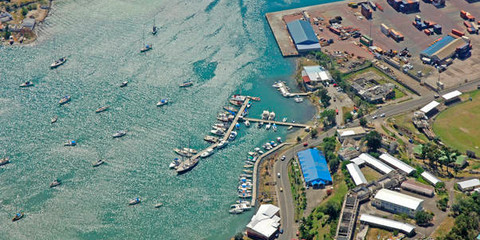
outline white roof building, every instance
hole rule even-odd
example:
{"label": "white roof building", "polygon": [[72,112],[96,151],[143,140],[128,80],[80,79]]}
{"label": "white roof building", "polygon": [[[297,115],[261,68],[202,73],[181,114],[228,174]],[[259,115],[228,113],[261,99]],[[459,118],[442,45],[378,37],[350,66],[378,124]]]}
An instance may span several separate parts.
{"label": "white roof building", "polygon": [[303,66],[304,70],[302,75],[304,76],[306,75],[311,82],[328,81],[334,80],[333,79],[329,72],[321,66],[317,65],[318,66]]}
{"label": "white roof building", "polygon": [[432,174],[426,171],[424,171],[421,175],[423,178],[434,186],[436,186],[437,183],[442,182],[442,181],[437,178]]}
{"label": "white roof building", "polygon": [[394,157],[387,153],[383,153],[379,158],[389,165],[402,171],[408,174],[408,175],[416,171],[415,168],[412,167],[400,160]]}
{"label": "white roof building", "polygon": [[420,109],[420,111],[426,114],[433,110],[434,109],[439,105],[441,104],[436,101],[433,101],[431,102],[425,106]]}
{"label": "white roof building", "polygon": [[385,174],[387,174],[394,170],[393,169],[375,158],[370,155],[366,153],[361,153],[360,156],[352,160],[351,161],[355,163],[359,166],[363,165],[362,164],[366,163],[373,168]]}
{"label": "white roof building", "polygon": [[468,180],[460,182],[457,183],[460,190],[464,191],[471,190],[475,188],[480,186],[480,180],[478,179],[471,179],[469,180]]}
{"label": "white roof building", "polygon": [[446,101],[448,101],[457,97],[461,95],[463,93],[457,90],[454,91],[450,92],[442,96]]}
{"label": "white roof building", "polygon": [[374,198],[378,200],[379,200],[391,203],[395,205],[410,209],[415,211],[421,209],[422,207],[423,200],[418,198],[397,192],[386,189],[382,189],[377,192],[377,193]]}
{"label": "white roof building", "polygon": [[277,231],[280,224],[280,219],[277,215],[280,209],[272,204],[262,204],[259,208],[256,214],[252,217],[251,221],[247,225],[247,234],[266,239],[270,239]]}
{"label": "white roof building", "polygon": [[343,139],[350,138],[360,138],[367,134],[366,133],[365,129],[362,127],[352,127],[354,128],[337,129],[338,137],[340,141],[343,141]]}
{"label": "white roof building", "polygon": [[357,186],[361,184],[366,184],[368,183],[365,177],[358,166],[354,163],[349,163],[351,164],[346,165],[347,169],[349,172],[353,180]]}
{"label": "white roof building", "polygon": [[362,214],[360,217],[360,221],[364,223],[370,224],[375,226],[396,230],[398,230],[407,234],[411,234],[415,229],[415,226],[409,224],[396,221],[384,218],[371,215],[367,214]]}

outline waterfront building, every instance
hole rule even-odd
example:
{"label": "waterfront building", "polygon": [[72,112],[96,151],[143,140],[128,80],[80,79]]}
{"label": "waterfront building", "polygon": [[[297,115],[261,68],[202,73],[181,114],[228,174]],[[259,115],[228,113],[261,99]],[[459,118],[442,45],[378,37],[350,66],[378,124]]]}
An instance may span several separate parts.
{"label": "waterfront building", "polygon": [[246,227],[247,236],[254,239],[272,239],[279,228],[281,218],[279,217],[279,213],[280,209],[278,207],[271,204],[262,204],[259,208],[256,214],[252,217],[250,222],[248,223]]}
{"label": "waterfront building", "polygon": [[303,82],[307,90],[312,91],[314,90],[323,84],[329,83],[333,81],[333,79],[331,75],[326,69],[321,66],[317,65],[318,66],[304,66],[302,72],[302,76]]}
{"label": "waterfront building", "polygon": [[416,212],[423,210],[423,200],[421,199],[397,192],[386,189],[380,189],[376,194],[371,204],[379,209],[380,209],[395,213],[404,213],[411,217],[414,217]]}
{"label": "waterfront building", "polygon": [[287,23],[287,29],[294,43],[296,48],[299,53],[311,51],[316,51],[321,49],[320,46],[319,41],[310,23],[306,21],[300,20],[295,20]]}
{"label": "waterfront building", "polygon": [[304,179],[306,185],[316,188],[332,183],[332,178],[330,173],[328,167],[325,157],[321,151],[315,148],[304,150],[297,153],[298,158],[301,168]]}

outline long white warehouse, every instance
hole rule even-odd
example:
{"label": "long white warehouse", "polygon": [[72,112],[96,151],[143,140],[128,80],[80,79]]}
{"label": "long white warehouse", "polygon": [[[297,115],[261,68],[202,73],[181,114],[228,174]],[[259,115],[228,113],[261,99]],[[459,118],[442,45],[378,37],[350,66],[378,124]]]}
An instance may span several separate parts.
{"label": "long white warehouse", "polygon": [[398,230],[407,234],[408,235],[412,234],[415,230],[415,226],[409,224],[396,221],[384,218],[371,215],[367,214],[362,214],[360,217],[360,222],[368,224],[374,226],[380,227],[393,230]]}
{"label": "long white warehouse", "polygon": [[411,217],[415,216],[415,212],[423,210],[423,200],[421,199],[397,192],[386,189],[382,189],[377,192],[372,203],[372,205],[378,208],[395,213],[405,213]]}
{"label": "long white warehouse", "polygon": [[393,169],[387,165],[378,160],[370,155],[366,153],[362,153],[359,157],[356,158],[351,160],[351,162],[355,163],[359,166],[360,166],[365,163],[371,167],[384,174],[387,174],[394,170]]}
{"label": "long white warehouse", "polygon": [[406,173],[409,175],[414,172],[415,172],[415,168],[412,167],[400,160],[394,157],[387,153],[383,153],[379,158],[389,165]]}
{"label": "long white warehouse", "polygon": [[437,182],[438,183],[443,181],[440,180],[432,174],[426,171],[424,171],[421,175],[423,178],[434,186],[436,186]]}
{"label": "long white warehouse", "polygon": [[349,163],[351,164],[346,165],[347,169],[353,180],[357,186],[362,184],[366,184],[368,183],[365,177],[358,166],[354,163]]}

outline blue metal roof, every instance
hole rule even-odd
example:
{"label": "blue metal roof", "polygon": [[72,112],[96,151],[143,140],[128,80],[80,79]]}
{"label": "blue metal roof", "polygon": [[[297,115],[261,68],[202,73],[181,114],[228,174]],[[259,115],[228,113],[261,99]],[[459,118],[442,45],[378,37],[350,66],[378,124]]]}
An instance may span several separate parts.
{"label": "blue metal roof", "polygon": [[298,152],[297,154],[301,167],[305,181],[308,185],[325,184],[325,182],[332,182],[332,180],[325,157],[321,151],[315,148],[310,149]]}
{"label": "blue metal roof", "polygon": [[297,20],[287,23],[287,27],[290,34],[293,40],[296,45],[309,44],[319,43],[319,41],[315,34],[315,33],[312,27],[308,22],[301,20]]}
{"label": "blue metal roof", "polygon": [[430,57],[436,53],[436,52],[444,47],[453,41],[455,38],[449,35],[447,35],[436,42],[422,52],[421,55],[426,55],[424,56]]}

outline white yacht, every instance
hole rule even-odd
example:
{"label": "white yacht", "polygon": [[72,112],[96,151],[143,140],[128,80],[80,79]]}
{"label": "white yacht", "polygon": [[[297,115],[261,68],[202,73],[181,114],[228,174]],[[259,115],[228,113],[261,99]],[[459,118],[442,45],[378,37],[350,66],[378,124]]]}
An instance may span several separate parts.
{"label": "white yacht", "polygon": [[266,126],[266,130],[269,130],[271,128],[271,124],[269,122]]}
{"label": "white yacht", "polygon": [[273,111],[271,112],[270,113],[268,117],[268,120],[274,120],[276,115],[275,114]]}
{"label": "white yacht", "polygon": [[200,157],[205,158],[213,154],[214,152],[215,151],[211,148],[208,148],[207,150],[200,155]]}
{"label": "white yacht", "polygon": [[225,141],[224,140],[220,141],[220,142],[217,146],[218,149],[221,149],[227,146],[228,145],[228,141]]}
{"label": "white yacht", "polygon": [[270,112],[266,110],[264,110],[261,116],[261,118],[265,120],[269,118]]}
{"label": "white yacht", "polygon": [[251,125],[249,120],[246,120],[244,123],[246,127],[250,127],[250,125]]}
{"label": "white yacht", "polygon": [[233,130],[229,136],[228,140],[231,141],[232,141],[236,138],[237,134],[238,133],[234,131]]}

